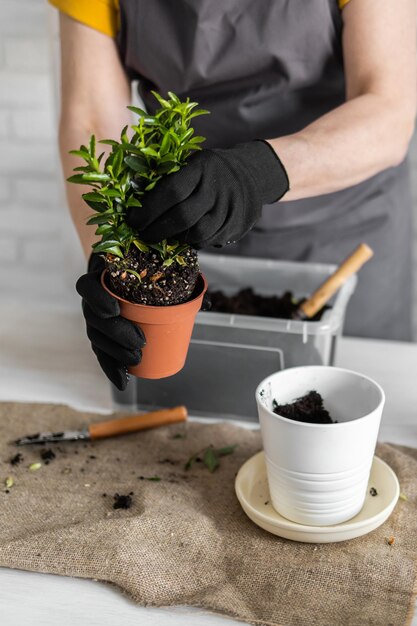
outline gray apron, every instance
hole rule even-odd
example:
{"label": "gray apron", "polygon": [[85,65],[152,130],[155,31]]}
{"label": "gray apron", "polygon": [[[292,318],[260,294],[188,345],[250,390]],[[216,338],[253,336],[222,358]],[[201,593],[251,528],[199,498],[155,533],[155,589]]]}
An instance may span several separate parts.
{"label": "gray apron", "polygon": [[[124,0],[120,0],[121,21],[118,42],[122,62],[130,78],[139,80],[139,92],[148,110],[153,111],[155,104],[151,89],[164,93],[171,89],[181,97],[189,96],[211,111],[211,115],[196,119],[197,132],[207,137],[206,147],[225,147],[257,138],[272,138],[294,133],[345,101],[345,86],[341,43],[342,19],[337,0]],[[353,187],[320,197],[265,206],[261,218],[251,232],[236,244],[221,249],[221,253],[304,261],[338,263],[361,241],[365,241],[375,249],[375,257],[360,273],[358,287],[347,310],[346,334],[411,341],[411,202],[406,162]]]}

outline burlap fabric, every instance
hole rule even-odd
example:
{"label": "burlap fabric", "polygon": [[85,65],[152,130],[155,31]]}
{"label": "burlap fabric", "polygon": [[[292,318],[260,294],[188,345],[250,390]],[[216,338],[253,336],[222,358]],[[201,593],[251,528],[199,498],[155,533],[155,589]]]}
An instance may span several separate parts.
{"label": "burlap fabric", "polygon": [[[367,536],[337,544],[302,544],[280,539],[258,528],[245,516],[234,494],[234,478],[241,464],[260,449],[260,434],[228,424],[200,424],[176,425],[89,444],[69,443],[54,448],[57,457],[33,472],[28,466],[40,460],[40,448],[22,448],[24,461],[13,467],[8,462],[17,449],[8,443],[18,436],[39,430],[80,428],[87,417],[61,405],[0,404],[0,453],[2,480],[12,475],[15,483],[6,494],[4,486],[0,491],[0,566],[97,579],[114,583],[141,605],[193,605],[232,616],[251,623],[287,626],[400,626],[411,621],[417,557],[417,451],[390,445],[379,445],[377,454],[393,468],[408,499],[398,503],[392,516],[382,527]],[[222,458],[220,467],[211,475],[201,462],[186,473],[183,465],[191,455],[210,444],[219,447],[238,443],[234,454]],[[126,495],[133,491],[133,505],[127,510],[113,508],[115,493]],[[103,416],[89,415],[86,420],[101,421]],[[386,537],[395,536],[395,544],[388,545]]]}

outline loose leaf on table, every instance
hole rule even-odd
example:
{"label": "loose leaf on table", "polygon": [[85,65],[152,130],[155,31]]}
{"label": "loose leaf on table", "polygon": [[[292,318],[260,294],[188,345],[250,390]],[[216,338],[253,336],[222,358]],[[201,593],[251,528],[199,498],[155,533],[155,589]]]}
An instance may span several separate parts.
{"label": "loose leaf on table", "polygon": [[194,464],[197,460],[202,460],[204,464],[211,473],[215,471],[220,464],[220,457],[227,455],[232,454],[237,446],[237,444],[233,445],[220,448],[215,448],[211,445],[196,453],[190,457],[185,465],[185,470],[189,470]]}
{"label": "loose leaf on table", "polygon": [[205,452],[204,454],[203,461],[206,466],[209,470],[210,472],[214,472],[214,471],[219,465],[219,459],[215,451],[212,447],[208,447]]}

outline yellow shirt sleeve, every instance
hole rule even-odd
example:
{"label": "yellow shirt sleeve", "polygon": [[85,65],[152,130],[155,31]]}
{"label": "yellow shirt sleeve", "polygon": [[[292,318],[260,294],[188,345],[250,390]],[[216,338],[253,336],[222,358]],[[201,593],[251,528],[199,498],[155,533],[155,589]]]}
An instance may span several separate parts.
{"label": "yellow shirt sleeve", "polygon": [[[119,0],[48,0],[50,4],[74,19],[83,23],[103,33],[112,37],[116,37],[119,26]],[[350,0],[338,0],[339,8],[343,9]]]}
{"label": "yellow shirt sleeve", "polygon": [[50,4],[57,8],[63,13],[80,22],[92,28],[112,37],[116,37],[119,26],[119,0],[48,0]]}

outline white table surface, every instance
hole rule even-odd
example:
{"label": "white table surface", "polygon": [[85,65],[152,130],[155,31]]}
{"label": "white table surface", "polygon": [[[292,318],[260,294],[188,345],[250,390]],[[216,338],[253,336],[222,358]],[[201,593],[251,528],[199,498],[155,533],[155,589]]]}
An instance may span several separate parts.
{"label": "white table surface", "polygon": [[[107,413],[112,409],[109,386],[97,364],[86,340],[83,321],[78,311],[57,310],[52,311],[38,307],[30,312],[3,304],[0,313],[0,401],[50,402],[67,404],[77,409]],[[0,568],[0,624],[7,626],[71,626],[75,624],[93,626],[149,626],[230,626],[244,623],[187,607],[160,609],[138,607],[111,586],[93,581]],[[378,381],[386,392],[387,400],[380,432],[380,440],[417,447],[417,344],[412,344],[345,338],[340,341],[337,357],[337,365],[362,372]],[[411,626],[417,626],[416,615]]]}

